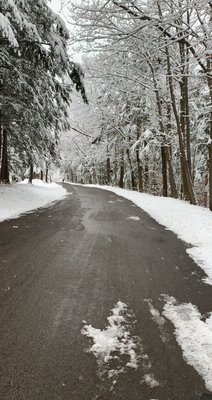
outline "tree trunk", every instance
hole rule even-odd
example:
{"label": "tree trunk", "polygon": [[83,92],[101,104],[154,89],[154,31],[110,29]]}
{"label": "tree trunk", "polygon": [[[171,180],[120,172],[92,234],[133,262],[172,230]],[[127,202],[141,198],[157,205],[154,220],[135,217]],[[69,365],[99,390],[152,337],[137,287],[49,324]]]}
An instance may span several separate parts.
{"label": "tree trunk", "polygon": [[110,166],[110,159],[108,156],[106,165],[107,173],[107,184],[109,185],[111,180],[110,171],[111,167]]}
{"label": "tree trunk", "polygon": [[113,183],[116,185],[114,186],[118,185],[117,170],[118,169],[117,166],[117,147],[115,143],[114,150],[114,154],[113,169]]}
{"label": "tree trunk", "polygon": [[208,178],[209,186],[209,208],[212,212],[212,113],[211,113],[210,130],[210,142],[208,146],[209,156],[209,180]]}
{"label": "tree trunk", "polygon": [[[174,173],[172,163],[172,153],[171,144],[169,143],[166,148],[167,156],[168,171],[169,177],[169,181],[171,193],[171,197],[176,198],[178,198],[177,186],[176,185]],[[171,105],[169,101],[167,104],[167,115],[166,132],[166,136],[168,136],[169,137],[171,133]]]}
{"label": "tree trunk", "polygon": [[130,155],[130,151],[128,148],[126,151],[127,155],[130,168],[131,178],[131,182],[132,190],[136,190],[136,183],[135,176],[133,168],[131,159]]}
{"label": "tree trunk", "polygon": [[158,112],[159,120],[159,124],[162,138],[161,139],[162,142],[161,147],[161,151],[162,171],[163,187],[162,192],[164,197],[168,197],[168,191],[167,172],[167,161],[166,156],[167,158],[166,145],[166,141],[164,125],[163,120],[163,115],[162,108],[161,103],[162,105],[161,97],[159,91],[157,82],[155,76],[155,72],[151,62],[148,62],[149,65],[152,73],[155,90],[156,100]]}
{"label": "tree trunk", "polygon": [[[210,127],[209,132],[210,130],[210,135],[208,147],[208,152],[209,156],[208,163],[208,175],[209,193],[209,208],[212,212],[212,110],[210,113]],[[211,102],[212,100],[212,78],[210,62],[209,60],[207,61],[208,73],[207,77],[210,96]]]}
{"label": "tree trunk", "polygon": [[169,54],[168,47],[166,47],[167,63],[167,69],[169,85],[172,107],[177,127],[177,131],[179,140],[180,155],[181,161],[181,172],[182,176],[183,192],[186,200],[189,200],[191,204],[196,204],[191,178],[191,174],[190,173],[186,156],[185,146],[183,141],[183,137],[181,127],[180,120],[177,109],[174,91],[172,75],[171,71],[171,67]]}
{"label": "tree trunk", "polygon": [[43,182],[44,173],[43,175],[43,170],[41,170],[40,173],[40,178]]}
{"label": "tree trunk", "polygon": [[206,173],[205,178],[204,186],[204,190],[203,203],[206,208],[208,205],[208,193],[207,189],[208,185],[208,173]]}
{"label": "tree trunk", "polygon": [[46,169],[45,178],[45,182],[48,183],[48,165],[46,165]]}
{"label": "tree trunk", "polygon": [[166,147],[167,157],[168,168],[169,176],[169,180],[171,192],[171,197],[176,198],[178,198],[178,196],[176,184],[174,176],[174,174],[172,165],[171,150],[170,146],[168,147]]}
{"label": "tree trunk", "polygon": [[[142,164],[140,159],[139,150],[139,146],[137,146],[136,151],[136,160],[137,164],[138,180],[138,188],[139,192],[142,192],[143,190],[143,171]],[[138,141],[141,135],[141,124],[139,123],[137,123],[137,139]]]}
{"label": "tree trunk", "polygon": [[30,166],[29,177],[29,183],[32,183],[33,177],[33,164],[34,163],[30,162]]}
{"label": "tree trunk", "polygon": [[0,112],[0,160],[1,162],[2,150],[2,122],[1,113],[1,109]]}
{"label": "tree trunk", "polygon": [[[187,161],[190,173],[191,173],[191,159],[190,138],[190,127],[189,108],[189,104],[188,81],[188,77],[185,75],[188,74],[187,68],[185,68],[185,54],[181,55],[181,61],[183,65],[184,65],[182,74],[183,74],[180,84],[181,93],[180,108],[180,120],[181,128],[184,144],[186,148]],[[181,43],[180,47],[181,49],[181,53],[185,51],[186,50],[182,50],[183,45]]]}
{"label": "tree trunk", "polygon": [[10,183],[9,179],[9,175],[8,158],[8,147],[7,132],[5,128],[3,128],[3,137],[2,154],[1,171],[1,178],[0,180],[5,183]]}
{"label": "tree trunk", "polygon": [[165,145],[161,145],[161,151],[162,165],[162,169],[163,187],[163,196],[166,197],[168,196],[168,192],[167,175],[167,157],[166,147]]}
{"label": "tree trunk", "polygon": [[124,159],[123,150],[121,153],[120,169],[119,182],[119,186],[120,188],[124,188]]}
{"label": "tree trunk", "polygon": [[[147,193],[148,192],[149,180],[149,172],[148,157],[149,156],[145,155],[144,168],[144,189]],[[147,145],[147,143],[144,139],[144,149]]]}

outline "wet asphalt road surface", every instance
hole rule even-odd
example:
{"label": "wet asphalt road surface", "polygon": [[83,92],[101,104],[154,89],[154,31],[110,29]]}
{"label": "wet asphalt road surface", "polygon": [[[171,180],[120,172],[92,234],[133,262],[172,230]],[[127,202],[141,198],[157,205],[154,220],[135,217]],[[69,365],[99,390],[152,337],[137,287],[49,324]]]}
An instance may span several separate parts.
{"label": "wet asphalt road surface", "polygon": [[[173,325],[167,319],[162,330],[165,340],[161,340],[161,331],[152,318],[147,299],[162,313],[164,303],[163,294],[173,296],[180,302],[191,302],[197,306],[202,314],[212,310],[212,287],[202,282],[204,274],[187,255],[184,244],[172,233],[162,227],[144,212],[129,201],[110,192],[97,189],[64,184],[69,193],[67,197],[51,206],[0,224],[0,360],[1,376],[0,399],[5,400],[191,400],[199,399],[206,400],[212,399],[205,389],[204,382],[194,369],[186,364],[175,338]],[[148,354],[149,366],[145,365],[141,358],[138,369],[128,368],[124,373],[119,375],[114,386],[106,374],[99,374],[95,355],[86,351],[92,344],[92,340],[81,334],[84,321],[96,328],[105,329],[112,308],[119,300],[125,303],[134,314],[135,322],[131,328],[133,334],[141,339],[143,354]],[[160,385],[152,388],[143,380],[146,373],[153,374]],[[140,217],[138,221],[127,219],[131,216]]]}

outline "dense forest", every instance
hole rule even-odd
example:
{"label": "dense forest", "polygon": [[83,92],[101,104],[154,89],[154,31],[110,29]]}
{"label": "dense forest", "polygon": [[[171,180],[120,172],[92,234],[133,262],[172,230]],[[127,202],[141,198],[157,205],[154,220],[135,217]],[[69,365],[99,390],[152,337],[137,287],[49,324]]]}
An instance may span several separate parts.
{"label": "dense forest", "polygon": [[133,1],[113,0],[85,1],[67,1],[64,6],[75,28],[72,43],[85,54],[83,61],[90,93],[90,104],[86,119],[73,118],[75,122],[70,151],[65,152],[64,167],[69,178],[78,182],[116,185],[153,194],[185,199],[191,203],[204,205],[212,209],[212,2],[207,0],[137,0]]}
{"label": "dense forest", "polygon": [[[61,17],[52,11],[45,0],[1,0],[0,9],[0,146],[1,168],[0,181],[6,183],[22,176],[27,169],[32,181],[34,169],[39,170],[42,179],[45,172],[47,181],[49,166],[54,163],[62,168],[69,179],[76,182],[115,185],[152,194],[184,199],[193,204],[200,204],[212,209],[212,0],[136,0],[132,1],[120,0],[66,0],[61,3],[64,17],[71,30],[70,34]],[[89,106],[78,100],[71,102],[73,85],[87,102],[83,81],[84,74],[83,68],[86,72],[86,84],[89,94]],[[82,58],[83,69],[77,64],[70,60],[68,49],[76,47]],[[60,153],[62,147],[62,159]]]}
{"label": "dense forest", "polygon": [[82,74],[78,66],[71,62],[67,50],[69,35],[68,31],[62,19],[49,8],[45,0],[1,0],[0,5],[0,149],[1,167],[0,180],[5,183],[24,175],[25,171],[29,171],[29,180],[32,181],[34,168],[40,169],[40,175],[43,180],[44,171],[48,182],[48,167],[53,162],[58,162],[59,156],[58,144],[59,132],[68,130],[70,126],[68,112],[73,84],[82,92],[82,96],[85,98],[84,89],[81,82]]}

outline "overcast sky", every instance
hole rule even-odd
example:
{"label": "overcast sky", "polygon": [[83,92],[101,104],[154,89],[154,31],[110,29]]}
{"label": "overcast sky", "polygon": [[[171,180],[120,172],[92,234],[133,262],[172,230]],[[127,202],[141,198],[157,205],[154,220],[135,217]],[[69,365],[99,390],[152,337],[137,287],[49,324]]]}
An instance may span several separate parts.
{"label": "overcast sky", "polygon": [[[55,13],[59,14],[64,21],[71,34],[71,29],[73,29],[73,27],[67,23],[67,21],[64,17],[62,13],[60,12],[61,10],[61,0],[48,0],[48,4],[51,9],[52,7],[52,9]],[[69,49],[69,52],[70,56],[75,62],[82,63],[82,54],[79,53],[79,51],[74,51],[73,47]]]}
{"label": "overcast sky", "polygon": [[48,2],[50,7],[52,8],[54,12],[59,13],[59,12],[61,8],[61,1],[59,0],[49,0]]}

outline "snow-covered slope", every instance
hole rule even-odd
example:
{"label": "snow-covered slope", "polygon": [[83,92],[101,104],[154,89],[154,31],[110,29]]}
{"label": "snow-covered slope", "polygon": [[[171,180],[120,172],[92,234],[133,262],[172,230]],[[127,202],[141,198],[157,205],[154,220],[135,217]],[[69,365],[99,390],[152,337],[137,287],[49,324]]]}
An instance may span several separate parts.
{"label": "snow-covered slope", "polygon": [[54,183],[49,183],[47,184],[40,180],[35,179],[32,184],[28,184],[27,180],[17,184],[17,183],[9,185],[0,185],[0,221],[17,217],[21,214],[34,209],[45,206],[54,201],[62,199],[66,194],[66,190],[58,184]]}

